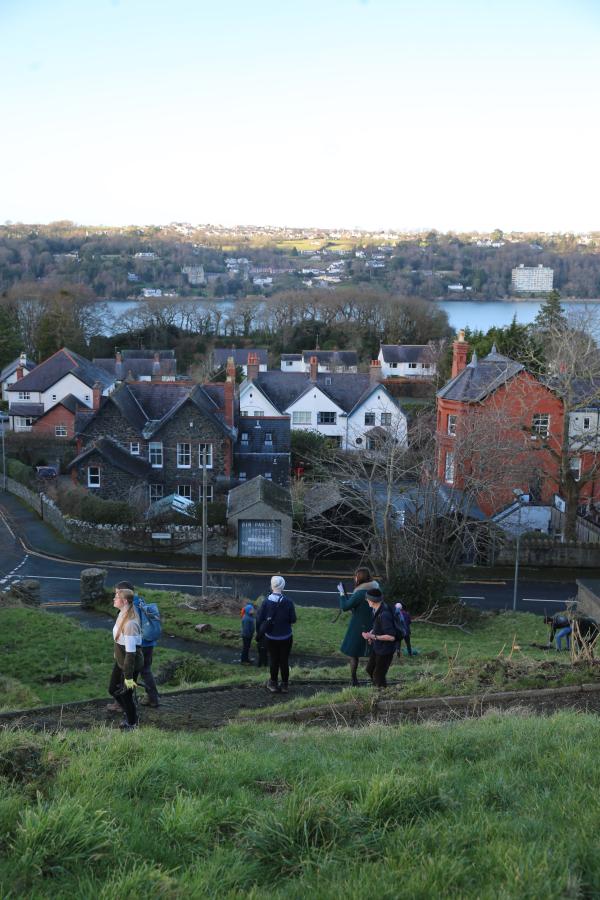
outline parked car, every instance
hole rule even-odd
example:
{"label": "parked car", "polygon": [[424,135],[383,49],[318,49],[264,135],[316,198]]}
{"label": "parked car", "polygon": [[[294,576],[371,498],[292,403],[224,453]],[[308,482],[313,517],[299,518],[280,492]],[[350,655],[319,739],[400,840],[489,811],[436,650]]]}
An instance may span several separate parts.
{"label": "parked car", "polygon": [[37,466],[36,468],[37,476],[40,478],[48,479],[57,477],[57,468],[54,466]]}

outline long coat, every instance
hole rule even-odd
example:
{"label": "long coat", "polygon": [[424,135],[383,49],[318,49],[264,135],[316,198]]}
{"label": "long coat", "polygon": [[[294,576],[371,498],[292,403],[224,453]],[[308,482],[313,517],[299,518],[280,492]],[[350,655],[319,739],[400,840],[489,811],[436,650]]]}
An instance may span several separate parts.
{"label": "long coat", "polygon": [[373,612],[366,599],[366,591],[378,587],[378,583],[374,581],[365,583],[357,587],[351,595],[341,595],[340,600],[340,608],[344,611],[351,611],[351,618],[344,639],[340,648],[341,652],[350,657],[361,657],[368,656],[370,652],[366,642],[362,637],[362,631],[370,631],[373,621]]}

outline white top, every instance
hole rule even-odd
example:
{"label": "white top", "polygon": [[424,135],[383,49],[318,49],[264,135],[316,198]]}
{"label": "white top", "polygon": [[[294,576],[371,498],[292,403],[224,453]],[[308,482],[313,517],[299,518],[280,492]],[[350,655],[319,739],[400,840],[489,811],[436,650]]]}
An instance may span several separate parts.
{"label": "white top", "polygon": [[120,635],[117,637],[120,626],[121,613],[114,624],[113,631],[113,638],[118,644],[125,647],[126,653],[135,653],[137,647],[141,645],[142,641],[141,628],[136,616],[126,622]]}

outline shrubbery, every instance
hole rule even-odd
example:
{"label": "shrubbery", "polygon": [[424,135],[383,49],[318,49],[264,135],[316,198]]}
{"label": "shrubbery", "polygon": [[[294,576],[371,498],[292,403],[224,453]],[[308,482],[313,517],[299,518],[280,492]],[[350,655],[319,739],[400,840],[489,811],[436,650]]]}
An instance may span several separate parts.
{"label": "shrubbery", "polygon": [[32,469],[18,460],[9,458],[6,462],[7,468],[7,476],[27,487],[31,488],[34,483],[34,475]]}
{"label": "shrubbery", "polygon": [[137,512],[129,503],[122,501],[104,500],[89,494],[78,485],[60,486],[55,495],[57,504],[63,513],[71,517],[96,524],[122,524],[131,525],[136,523],[139,517]]}

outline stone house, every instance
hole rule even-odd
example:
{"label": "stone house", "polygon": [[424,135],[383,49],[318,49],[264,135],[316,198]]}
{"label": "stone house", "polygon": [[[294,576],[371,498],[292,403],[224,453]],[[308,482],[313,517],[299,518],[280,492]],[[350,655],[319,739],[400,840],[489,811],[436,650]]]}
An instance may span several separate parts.
{"label": "stone house", "polygon": [[292,524],[293,518],[291,497],[289,491],[269,480],[259,476],[237,486],[229,492],[227,507],[227,521],[230,533],[228,548],[228,556],[284,558],[292,558]]}
{"label": "stone house", "polygon": [[146,484],[151,472],[151,467],[147,460],[133,456],[120,445],[108,438],[102,438],[91,444],[66,468],[71,474],[74,482],[87,489],[102,499],[135,502],[140,500],[146,495]]}

